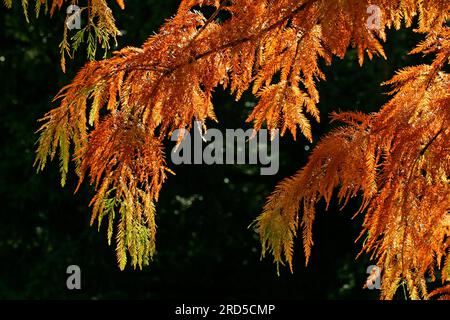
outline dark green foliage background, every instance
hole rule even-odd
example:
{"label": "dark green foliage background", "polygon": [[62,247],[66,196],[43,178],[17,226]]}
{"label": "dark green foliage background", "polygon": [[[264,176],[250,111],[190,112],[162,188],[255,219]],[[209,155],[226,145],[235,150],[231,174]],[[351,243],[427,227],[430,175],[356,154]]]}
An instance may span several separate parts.
{"label": "dark green foliage background", "polygon": [[[292,174],[304,164],[310,151],[305,151],[308,141],[300,135],[295,142],[288,134],[281,141],[280,172],[274,176],[260,176],[258,166],[171,166],[177,174],[164,185],[157,209],[157,253],[152,264],[140,272],[129,267],[122,273],[118,269],[113,246],[108,247],[104,228],[98,233],[95,227],[89,227],[90,210],[87,206],[93,193],[87,184],[74,196],[76,177],[72,173],[65,188],[60,188],[57,162],[51,163],[42,174],[37,175],[33,166],[38,119],[53,106],[51,99],[63,85],[67,85],[85,60],[85,51],[78,51],[75,61],[68,61],[67,75],[60,71],[58,45],[62,36],[63,11],[53,17],[43,16],[27,24],[19,6],[9,10],[0,5],[0,58],[0,95],[1,139],[0,178],[1,215],[0,224],[0,298],[13,299],[38,298],[51,299],[147,299],[206,298],[229,299],[244,298],[297,299],[376,299],[378,292],[361,289],[366,278],[366,267],[372,264],[367,257],[355,258],[362,244],[354,244],[362,217],[350,220],[358,203],[357,199],[341,213],[335,202],[326,213],[322,204],[315,224],[314,247],[310,265],[305,269],[301,240],[296,243],[294,274],[284,267],[278,277],[271,256],[260,261],[260,244],[256,233],[247,227],[260,212],[266,198],[279,180]],[[324,67],[329,81],[320,83],[322,123],[313,125],[315,141],[332,128],[328,120],[328,113],[334,110],[360,110],[366,112],[377,111],[387,98],[379,84],[391,77],[397,68],[417,62],[406,54],[419,38],[408,30],[391,34],[386,47],[389,61],[378,58],[359,68],[354,51],[349,52],[345,60],[336,60],[331,67]],[[119,46],[131,45],[138,46],[168,18],[175,13],[178,1],[128,1],[126,11],[120,11],[114,4],[113,9],[120,29],[126,31],[119,41]],[[220,124],[209,124],[222,129],[249,127],[244,121],[250,110],[249,104],[256,100],[249,94],[237,103],[227,92],[218,90],[214,99]],[[69,291],[66,287],[66,267],[73,263],[82,268],[82,291]]]}

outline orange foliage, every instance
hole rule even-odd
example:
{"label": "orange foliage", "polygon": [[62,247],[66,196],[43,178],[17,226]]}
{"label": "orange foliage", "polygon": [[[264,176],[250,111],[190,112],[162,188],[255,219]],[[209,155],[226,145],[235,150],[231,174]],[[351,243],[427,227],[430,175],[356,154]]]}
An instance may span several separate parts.
{"label": "orange foliage", "polygon": [[383,271],[382,298],[392,299],[401,281],[405,279],[411,298],[428,297],[425,278],[428,274],[434,280],[435,268],[441,269],[443,281],[449,281],[450,217],[450,76],[441,70],[450,60],[450,28],[442,27],[433,31],[412,53],[436,53],[436,58],[432,64],[406,68],[385,84],[394,86],[392,99],[376,114],[368,115],[349,113],[333,114],[332,118],[348,124],[325,136],[314,150],[306,166],[293,177],[282,181],[269,199],[257,223],[263,244],[263,256],[267,249],[272,252],[277,262],[287,261],[292,269],[292,248],[299,221],[298,212],[303,211],[300,223],[302,227],[304,247],[307,262],[313,245],[312,226],[315,215],[315,205],[323,198],[329,204],[335,189],[339,189],[337,196],[344,206],[350,198],[362,193],[363,201],[359,212],[366,212],[361,236],[366,235],[362,250],[371,253]]}
{"label": "orange foliage", "polygon": [[[230,89],[238,100],[249,87],[261,99],[246,121],[253,121],[255,130],[265,126],[270,129],[280,128],[283,134],[288,130],[296,137],[297,128],[311,141],[312,136],[307,114],[319,121],[317,81],[326,79],[318,66],[321,59],[330,65],[333,56],[343,58],[349,47],[357,49],[359,62],[363,64],[365,56],[386,56],[381,43],[386,37],[386,28],[408,26],[418,17],[418,32],[426,34],[426,39],[412,53],[435,54],[434,63],[403,69],[388,84],[393,86],[392,99],[378,113],[371,115],[352,113],[333,114],[333,119],[348,124],[324,137],[312,154],[308,164],[293,177],[281,182],[268,201],[261,216],[256,220],[263,246],[263,255],[269,250],[278,262],[287,261],[292,270],[293,243],[299,224],[302,228],[306,257],[310,256],[315,205],[322,197],[329,203],[335,188],[340,188],[337,195],[344,203],[361,192],[364,200],[359,212],[365,212],[363,232],[367,237],[362,250],[373,253],[383,271],[382,298],[392,298],[400,282],[406,280],[411,298],[428,297],[424,274],[433,276],[436,268],[442,270],[442,281],[449,280],[449,195],[450,157],[449,152],[450,118],[449,75],[443,71],[449,61],[450,43],[449,27],[444,26],[449,16],[450,4],[447,0],[424,1],[416,0],[299,0],[260,1],[248,0],[183,0],[175,16],[167,22],[139,48],[126,47],[109,59],[87,63],[69,85],[62,89],[56,98],[62,102],[44,117],[36,160],[39,170],[43,169],[49,156],[53,160],[59,147],[63,185],[68,171],[69,154],[72,148],[80,183],[87,174],[98,191],[93,200],[93,218],[110,217],[109,239],[117,207],[121,215],[117,229],[118,258],[121,269],[125,267],[127,250],[134,264],[146,264],[154,249],[154,204],[166,174],[161,142],[176,129],[189,129],[193,121],[216,120],[211,99],[213,90],[219,86]],[[381,10],[379,28],[374,30],[367,27],[369,5],[377,5]],[[213,6],[217,10],[208,18],[195,9],[199,6]]]}

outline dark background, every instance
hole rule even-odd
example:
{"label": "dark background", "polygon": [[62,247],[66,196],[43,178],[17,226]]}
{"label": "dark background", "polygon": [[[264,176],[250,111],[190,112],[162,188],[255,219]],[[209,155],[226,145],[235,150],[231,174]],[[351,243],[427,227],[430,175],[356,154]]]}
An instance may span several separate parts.
{"label": "dark background", "polygon": [[[319,208],[314,233],[315,244],[309,266],[305,267],[301,239],[296,241],[293,275],[284,267],[278,277],[271,256],[260,261],[260,244],[257,234],[247,227],[259,214],[266,198],[279,180],[292,174],[306,163],[308,141],[301,135],[295,142],[288,134],[281,140],[279,173],[274,176],[260,176],[258,166],[233,165],[198,166],[190,165],[172,167],[176,173],[164,186],[157,207],[157,253],[151,265],[141,270],[134,270],[128,266],[122,273],[118,268],[113,245],[108,247],[104,228],[98,232],[96,226],[89,227],[90,211],[88,204],[94,192],[87,184],[74,196],[76,177],[72,172],[65,188],[60,188],[57,162],[52,163],[39,175],[33,167],[37,121],[43,114],[56,105],[50,102],[61,87],[69,83],[86,58],[84,48],[78,51],[74,61],[68,61],[66,75],[60,70],[58,45],[61,40],[64,10],[52,18],[43,15],[27,24],[19,6],[9,10],[0,3],[0,209],[0,299],[172,299],[195,298],[235,299],[244,298],[289,299],[376,299],[379,292],[361,289],[367,276],[366,268],[373,263],[365,255],[355,260],[362,243],[353,243],[359,233],[362,217],[350,220],[359,203],[357,199],[341,212],[335,202],[325,213],[323,203]],[[328,80],[319,84],[322,123],[313,125],[315,142],[333,127],[328,120],[328,112],[342,110],[377,111],[387,98],[379,84],[390,78],[397,68],[415,63],[415,58],[406,55],[419,38],[409,30],[391,33],[385,48],[390,60],[378,58],[359,67],[354,50],[349,51],[345,60],[335,60],[331,67],[324,67]],[[176,12],[178,1],[128,1],[125,12],[111,3],[120,30],[127,31],[119,40],[119,48],[128,45],[138,46],[168,18]],[[217,89],[214,106],[220,123],[209,125],[220,128],[248,128],[244,121],[256,99],[248,93],[237,103],[228,93]],[[82,272],[82,290],[69,291],[66,287],[66,267],[72,264],[80,265]]]}

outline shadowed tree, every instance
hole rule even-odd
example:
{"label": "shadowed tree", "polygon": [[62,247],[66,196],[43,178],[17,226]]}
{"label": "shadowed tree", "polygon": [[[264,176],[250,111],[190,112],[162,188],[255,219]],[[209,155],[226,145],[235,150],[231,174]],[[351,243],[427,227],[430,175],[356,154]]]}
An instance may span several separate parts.
{"label": "shadowed tree", "polygon": [[[362,250],[372,253],[383,273],[382,298],[392,299],[400,284],[405,283],[411,298],[427,298],[436,294],[448,299],[449,259],[450,155],[449,151],[450,119],[449,75],[444,71],[448,67],[450,52],[450,33],[447,24],[450,7],[449,1],[384,0],[335,2],[320,0],[245,1],[181,1],[177,13],[139,48],[128,47],[114,53],[112,58],[87,63],[69,85],[63,88],[56,98],[61,103],[43,118],[36,161],[39,170],[44,169],[48,157],[53,160],[58,150],[63,184],[65,183],[71,151],[80,183],[88,176],[97,191],[91,203],[93,207],[92,222],[108,217],[108,237],[111,241],[116,218],[117,255],[121,270],[125,267],[128,254],[134,267],[148,264],[155,250],[155,203],[168,171],[164,158],[163,141],[177,129],[190,129],[194,120],[204,123],[209,119],[217,121],[211,100],[213,91],[219,86],[229,90],[238,100],[250,87],[259,100],[247,119],[257,131],[264,125],[269,129],[281,129],[282,134],[289,130],[295,138],[298,128],[307,139],[313,140],[309,116],[319,122],[317,81],[326,79],[320,68],[321,61],[331,64],[333,56],[343,58],[350,46],[357,50],[359,63],[363,65],[365,55],[386,57],[381,41],[386,40],[386,28],[410,26],[417,17],[417,32],[426,36],[413,52],[434,56],[432,63],[403,69],[387,83],[393,87],[391,100],[375,114],[347,113],[332,114],[332,118],[347,124],[324,137],[314,150],[307,165],[293,177],[281,182],[268,201],[256,224],[263,246],[263,255],[270,250],[278,264],[286,261],[292,267],[293,241],[299,225],[302,229],[307,262],[312,244],[312,227],[317,203],[322,197],[329,203],[335,188],[339,189],[337,196],[344,204],[361,192],[363,200],[359,213],[365,216],[361,236],[365,238]],[[438,269],[444,286],[429,295],[425,276],[434,279]],[[377,28],[368,27],[370,9],[377,8]],[[106,1],[88,1],[88,12],[97,12]],[[213,7],[213,13],[207,16],[199,9]],[[114,35],[113,29],[98,25],[107,34]],[[107,43],[109,39],[96,36],[101,43]]]}

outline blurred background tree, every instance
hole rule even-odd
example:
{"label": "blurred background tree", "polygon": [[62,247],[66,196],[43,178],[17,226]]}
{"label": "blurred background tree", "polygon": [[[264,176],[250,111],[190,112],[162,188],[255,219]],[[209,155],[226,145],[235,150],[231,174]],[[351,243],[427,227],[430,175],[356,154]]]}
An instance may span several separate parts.
{"label": "blurred background tree", "polygon": [[[157,207],[157,254],[150,266],[141,271],[128,267],[123,273],[117,268],[114,246],[108,247],[104,232],[97,232],[96,227],[89,228],[90,212],[88,204],[93,192],[86,184],[74,197],[75,175],[70,176],[65,189],[60,187],[56,161],[50,168],[37,176],[33,167],[37,120],[52,107],[51,100],[61,87],[69,83],[85,61],[85,54],[78,54],[74,61],[68,61],[66,75],[60,70],[58,45],[60,41],[64,16],[62,12],[51,18],[44,16],[27,24],[18,4],[9,10],[0,5],[0,110],[1,122],[0,195],[2,204],[0,230],[0,298],[13,299],[39,298],[66,299],[151,299],[200,298],[234,299],[243,298],[296,299],[376,299],[378,291],[363,290],[367,267],[372,264],[367,257],[355,258],[359,250],[353,243],[359,233],[358,224],[350,220],[358,202],[341,212],[336,204],[319,216],[315,225],[315,245],[309,266],[305,269],[300,247],[294,259],[294,274],[283,268],[279,277],[270,258],[261,261],[259,236],[248,226],[260,212],[266,197],[281,178],[291,175],[304,164],[312,147],[302,135],[295,142],[288,134],[280,140],[280,172],[274,176],[259,176],[259,167],[247,165],[197,165],[171,166],[177,176],[170,176],[162,191]],[[350,51],[344,60],[334,60],[332,67],[325,67],[327,80],[319,85],[322,124],[313,124],[314,141],[331,129],[327,116],[330,111],[345,110],[375,111],[387,100],[379,83],[389,79],[398,68],[415,63],[414,58],[405,54],[414,47],[418,37],[409,30],[389,34],[386,50],[389,60],[376,59],[359,68],[355,52]],[[112,7],[121,33],[118,47],[138,46],[170,16],[175,13],[179,1],[146,0],[130,2],[125,11]],[[210,127],[224,128],[250,128],[244,121],[256,100],[250,93],[236,103],[228,93],[217,91],[214,98],[219,124],[209,123]],[[66,287],[66,267],[72,264],[80,265],[82,272],[82,291],[69,291]],[[296,245],[301,246],[301,238]]]}

